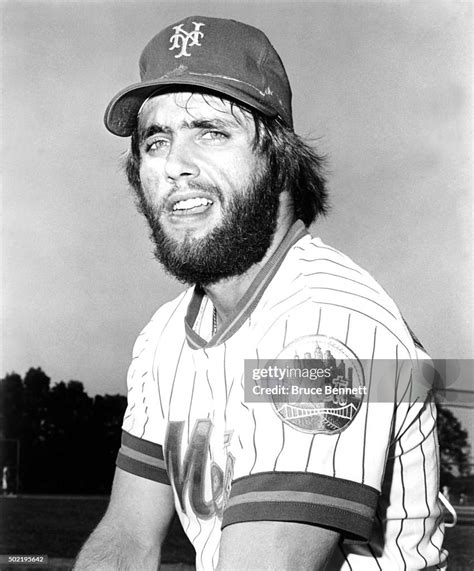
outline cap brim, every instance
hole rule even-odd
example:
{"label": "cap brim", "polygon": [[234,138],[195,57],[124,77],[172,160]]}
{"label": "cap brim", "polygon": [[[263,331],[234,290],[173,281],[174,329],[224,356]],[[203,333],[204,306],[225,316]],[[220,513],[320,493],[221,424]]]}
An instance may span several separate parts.
{"label": "cap brim", "polygon": [[258,91],[255,98],[240,90],[237,81],[235,87],[229,84],[229,78],[225,78],[226,84],[221,84],[215,76],[211,78],[199,75],[166,78],[134,84],[121,91],[110,101],[105,112],[104,121],[106,128],[112,133],[118,136],[126,137],[131,135],[136,125],[137,115],[144,101],[161,87],[165,88],[175,86],[182,88],[188,86],[192,88],[200,87],[204,90],[233,99],[261,112],[265,115],[274,117],[279,114],[272,108],[258,100]]}

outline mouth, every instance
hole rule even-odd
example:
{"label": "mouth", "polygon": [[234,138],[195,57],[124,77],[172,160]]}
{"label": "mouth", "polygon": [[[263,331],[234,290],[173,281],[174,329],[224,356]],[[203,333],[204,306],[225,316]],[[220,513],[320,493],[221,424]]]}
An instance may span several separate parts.
{"label": "mouth", "polygon": [[171,211],[174,214],[179,215],[196,214],[204,212],[213,205],[213,201],[207,198],[203,197],[194,197],[175,202],[172,206]]}
{"label": "mouth", "polygon": [[168,211],[171,216],[176,217],[182,217],[200,215],[208,212],[215,203],[215,197],[203,190],[193,190],[175,192],[168,200]]}

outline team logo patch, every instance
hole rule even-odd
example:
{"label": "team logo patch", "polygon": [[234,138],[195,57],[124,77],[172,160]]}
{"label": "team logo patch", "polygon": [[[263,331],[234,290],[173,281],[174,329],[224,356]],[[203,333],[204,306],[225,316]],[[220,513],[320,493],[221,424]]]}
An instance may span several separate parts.
{"label": "team logo patch", "polygon": [[301,431],[319,434],[336,434],[347,428],[359,411],[366,391],[363,368],[359,360],[353,352],[341,342],[331,337],[315,335],[299,338],[284,348],[277,358],[277,363],[285,365],[280,370],[279,390],[274,392],[272,396],[273,407],[278,415],[284,422]]}
{"label": "team logo patch", "polygon": [[185,56],[188,57],[192,55],[187,51],[188,47],[197,46],[201,46],[200,41],[205,35],[199,29],[206,24],[193,22],[194,28],[192,31],[188,32],[183,29],[183,24],[172,27],[175,33],[170,37],[170,43],[172,44],[169,50],[174,50],[176,49],[181,50],[173,57],[178,58]]}

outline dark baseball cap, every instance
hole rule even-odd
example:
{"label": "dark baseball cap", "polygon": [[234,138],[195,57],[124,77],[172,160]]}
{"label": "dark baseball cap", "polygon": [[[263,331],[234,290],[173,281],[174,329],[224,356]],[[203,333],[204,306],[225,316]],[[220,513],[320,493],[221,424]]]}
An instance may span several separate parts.
{"label": "dark baseball cap", "polygon": [[112,133],[123,137],[130,136],[136,124],[137,114],[147,98],[173,86],[195,90],[195,87],[233,99],[270,117],[280,118],[288,127],[293,128],[291,101],[291,88],[281,59],[264,33],[256,28],[233,20],[194,16],[184,19],[166,28],[151,39],[143,51],[139,62],[141,81],[122,90],[113,98],[106,109],[104,121],[107,128]]}

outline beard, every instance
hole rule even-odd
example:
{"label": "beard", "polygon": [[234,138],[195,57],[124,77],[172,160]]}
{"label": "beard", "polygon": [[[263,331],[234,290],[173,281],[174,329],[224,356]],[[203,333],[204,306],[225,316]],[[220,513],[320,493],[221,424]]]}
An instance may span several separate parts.
{"label": "beard", "polygon": [[[161,210],[149,203],[142,190],[138,194],[138,208],[145,215],[151,230],[151,237],[155,245],[155,256],[168,272],[180,281],[189,284],[209,285],[224,279],[243,274],[253,265],[261,261],[271,245],[277,226],[279,206],[279,190],[274,182],[270,169],[267,165],[257,173],[249,183],[234,195],[223,209],[223,218],[220,224],[203,237],[198,239],[187,234],[183,240],[176,240],[167,234],[160,221]],[[222,192],[220,188],[210,185],[193,184],[188,186],[192,189],[205,191],[222,199]]]}

